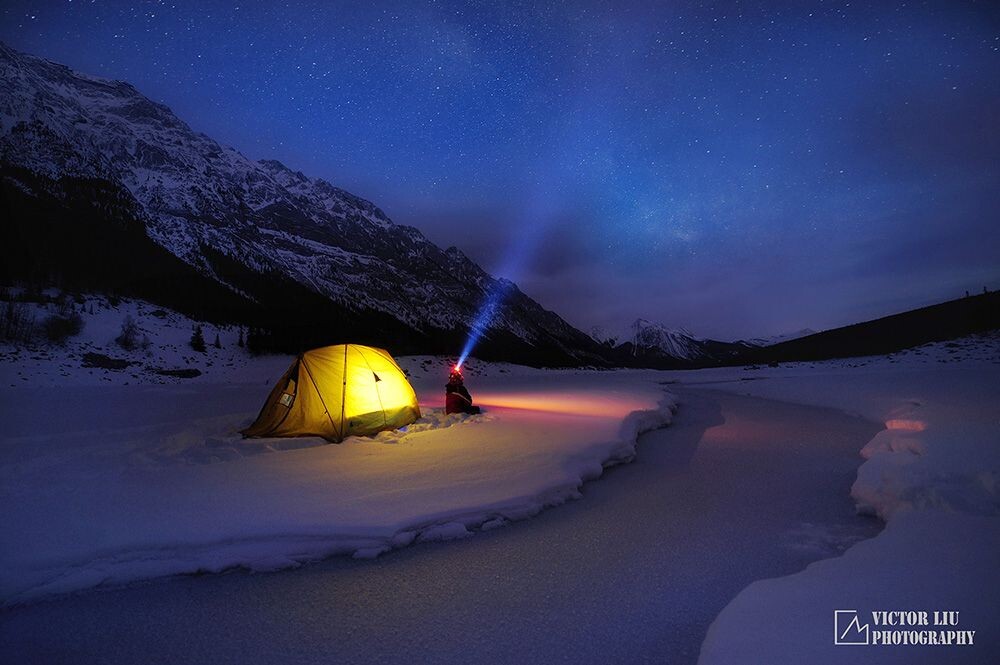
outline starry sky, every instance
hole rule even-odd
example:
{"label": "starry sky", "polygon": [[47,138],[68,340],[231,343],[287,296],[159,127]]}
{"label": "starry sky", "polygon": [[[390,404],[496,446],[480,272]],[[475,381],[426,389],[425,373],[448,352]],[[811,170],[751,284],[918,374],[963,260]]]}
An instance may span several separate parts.
{"label": "starry sky", "polygon": [[191,126],[255,158],[275,158],[374,201],[398,223],[414,225],[441,246],[457,245],[485,268],[515,280],[524,291],[587,332],[597,325],[614,334],[638,316],[723,339],[834,327],[1000,285],[1000,9],[988,2],[521,2],[202,2],[5,1],[0,9],[0,39],[14,47],[96,75],[125,80],[172,109]]}

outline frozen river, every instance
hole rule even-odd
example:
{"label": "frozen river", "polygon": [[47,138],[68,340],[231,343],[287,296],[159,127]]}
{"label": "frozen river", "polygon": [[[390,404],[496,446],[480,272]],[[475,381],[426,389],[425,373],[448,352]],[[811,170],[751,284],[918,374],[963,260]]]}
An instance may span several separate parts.
{"label": "frozen river", "polygon": [[444,662],[529,663],[694,662],[707,627],[728,601],[753,580],[789,574],[878,532],[880,522],[856,516],[848,492],[861,460],[857,452],[881,427],[836,411],[701,390],[679,390],[682,402],[673,425],[641,437],[636,462],[613,469],[583,488],[584,498],[525,521],[459,541],[413,546],[369,562],[337,558],[290,571],[266,574],[234,573],[169,579],[129,588],[91,592],[0,613],[0,650],[16,663],[297,663]]}

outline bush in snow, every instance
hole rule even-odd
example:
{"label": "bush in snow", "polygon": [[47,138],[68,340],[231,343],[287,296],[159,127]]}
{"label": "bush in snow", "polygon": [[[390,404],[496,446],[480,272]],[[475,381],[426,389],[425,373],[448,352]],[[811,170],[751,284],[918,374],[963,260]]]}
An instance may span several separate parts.
{"label": "bush in snow", "polygon": [[119,336],[115,338],[115,343],[124,349],[131,350],[135,348],[138,341],[139,331],[138,326],[130,315],[127,314],[121,325]]}
{"label": "bush in snow", "polygon": [[70,305],[64,304],[56,314],[49,315],[42,321],[42,330],[47,340],[54,343],[63,344],[67,339],[80,333],[84,326],[83,317]]}
{"label": "bush in snow", "polygon": [[140,336],[141,330],[131,315],[126,315],[121,326],[120,334],[115,340],[116,344],[126,350],[133,350],[137,348],[147,349],[151,344],[149,338],[145,335]]}
{"label": "bush in snow", "polygon": [[204,338],[202,329],[200,325],[196,325],[191,336],[189,343],[192,349],[199,352],[206,352],[206,343]]}
{"label": "bush in snow", "polygon": [[33,334],[35,325],[35,317],[30,308],[25,304],[8,300],[0,310],[0,337],[6,340],[14,342],[29,342]]}

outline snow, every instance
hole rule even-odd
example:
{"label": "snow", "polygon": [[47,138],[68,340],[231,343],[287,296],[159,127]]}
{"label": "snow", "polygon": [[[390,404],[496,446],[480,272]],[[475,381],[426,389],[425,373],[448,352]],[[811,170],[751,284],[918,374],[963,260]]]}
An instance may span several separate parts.
{"label": "snow", "polygon": [[[12,388],[19,385],[76,386],[80,385],[152,383],[171,384],[186,380],[155,374],[154,370],[198,369],[203,378],[226,379],[234,368],[241,366],[249,359],[246,349],[238,346],[239,328],[234,326],[216,326],[201,323],[207,347],[204,353],[195,352],[188,344],[196,322],[173,311],[143,301],[87,295],[68,299],[68,305],[83,318],[84,326],[80,334],[70,338],[63,345],[50,345],[38,340],[27,347],[0,342],[0,385]],[[139,327],[138,341],[145,337],[150,343],[128,351],[115,343],[126,317],[130,317]],[[34,318],[37,327],[48,316],[58,314],[63,305],[54,302],[44,303],[21,303]],[[86,367],[84,357],[87,352],[130,363],[125,370],[111,370],[98,367]],[[268,370],[281,365],[285,360],[264,360]],[[213,346],[217,334],[221,348]],[[53,289],[49,297],[58,296]]]}
{"label": "snow", "polygon": [[692,360],[703,356],[702,344],[706,340],[681,327],[671,327],[639,318],[617,333],[609,335],[599,329],[595,330],[594,338],[601,342],[609,341],[614,345],[631,343],[646,349],[656,349],[669,356],[680,359]]}
{"label": "snow", "polygon": [[[831,410],[684,388],[680,410],[671,426],[644,435],[639,441],[636,462],[619,466],[582,488],[583,498],[515,524],[455,541],[407,547],[373,561],[336,557],[284,573],[190,576],[88,593],[10,609],[0,616],[0,640],[24,662],[77,663],[82,653],[105,664],[214,662],[248,664],[286,661],[290,652],[297,663],[329,663],[332,647],[339,663],[399,662],[411,657],[417,644],[422,663],[632,663],[651,662],[694,663],[709,623],[740,590],[757,579],[793,573],[819,558],[833,556],[882,529],[875,518],[856,516],[846,490],[857,469],[856,451],[879,430],[875,424]],[[235,644],[219,635],[241,635]],[[105,626],[115,633],[109,644]]]}
{"label": "snow", "polygon": [[[62,346],[0,347],[0,414],[6,423],[0,441],[0,497],[6,508],[0,520],[0,596],[8,606],[51,595],[167,575],[241,567],[265,572],[336,554],[369,559],[412,543],[461,538],[523,519],[579,495],[580,484],[601,474],[605,466],[633,458],[638,434],[670,422],[674,402],[665,390],[673,382],[781,401],[839,409],[885,425],[859,452],[857,477],[850,492],[860,511],[876,515],[888,523],[883,533],[788,577],[757,581],[738,594],[713,622],[702,648],[701,662],[840,662],[849,657],[908,663],[928,656],[921,646],[846,653],[831,640],[833,609],[960,611],[962,628],[977,630],[977,648],[946,652],[950,661],[976,661],[999,646],[989,630],[1000,622],[995,586],[1000,538],[1000,421],[1000,334],[933,344],[884,357],[691,371],[553,371],[469,360],[465,373],[484,415],[444,415],[441,392],[451,358],[400,357],[418,393],[424,416],[406,429],[329,446],[314,438],[242,440],[234,433],[251,420],[290,358],[251,358],[235,344],[237,329],[205,327],[208,351],[199,355],[186,345],[194,322],[146,303],[87,297],[75,306],[86,311],[84,332]],[[127,352],[112,342],[127,314],[139,321],[151,347]],[[80,367],[87,352],[103,353],[133,363],[123,370]],[[155,374],[155,368],[198,368],[196,379]],[[58,307],[32,304],[39,320]],[[210,346],[218,331],[223,349]]]}
{"label": "snow", "polygon": [[[702,647],[699,663],[892,663],[909,664],[921,662],[988,663],[1000,650],[995,578],[1000,565],[1000,534],[996,517],[975,516],[931,509],[897,515],[876,538],[858,543],[840,557],[818,561],[796,575],[752,583],[731,602],[712,625]],[[859,609],[862,622],[875,629],[871,611],[959,611],[959,630],[976,630],[973,646],[839,646],[832,643],[834,609]]]}
{"label": "snow", "polygon": [[769,336],[751,338],[741,341],[744,343],[753,346],[764,347],[805,337],[817,333],[813,330],[808,328],[804,328],[797,331]]}
{"label": "snow", "polygon": [[[145,313],[142,303],[127,302],[89,314],[84,336],[61,349],[8,355],[2,364],[0,414],[6,424],[0,440],[0,500],[6,508],[0,519],[0,595],[7,606],[50,595],[174,574],[220,571],[239,566],[254,570],[274,570],[340,553],[365,558],[417,541],[453,539],[527,517],[578,496],[581,483],[601,475],[605,466],[632,459],[638,434],[670,423],[674,402],[651,374],[540,370],[470,361],[467,371],[470,388],[485,414],[475,416],[445,415],[441,410],[449,360],[427,357],[400,359],[412,376],[425,416],[404,430],[327,446],[316,438],[241,440],[235,432],[251,421],[291,357],[250,359],[228,345],[215,356],[196,354],[184,346],[191,324],[171,314],[151,352],[211,369],[193,380],[162,377],[138,368],[132,373],[74,367],[73,353],[111,338],[124,311]],[[234,360],[219,363],[225,350]]]}
{"label": "snow", "polygon": [[884,423],[886,427],[859,452],[863,460],[851,493],[860,511],[873,513],[887,521],[887,528],[878,537],[854,546],[844,556],[815,563],[795,576],[756,582],[738,595],[713,623],[702,649],[700,663],[785,662],[840,663],[854,657],[869,662],[909,662],[936,657],[923,650],[943,647],[886,647],[860,652],[832,644],[833,609],[855,608],[865,616],[880,610],[961,611],[961,629],[975,629],[978,646],[963,651],[948,647],[948,662],[984,662],[984,654],[1000,651],[1000,638],[993,630],[1000,622],[1000,607],[994,591],[1000,563],[1000,500],[996,488],[1000,469],[1000,338],[995,334],[929,345],[886,357],[794,364],[778,368],[709,370],[678,375],[683,382],[703,382],[719,389],[799,403],[839,408]]}
{"label": "snow", "polygon": [[865,460],[851,494],[863,509],[886,519],[899,510],[932,507],[995,515],[1000,509],[997,487],[1000,471],[1000,452],[997,415],[1000,411],[1000,336],[994,335],[928,345],[892,356],[811,363],[796,363],[777,368],[706,370],[679,375],[682,381],[712,382],[713,386],[755,396],[844,410],[884,424],[886,428],[861,450]]}

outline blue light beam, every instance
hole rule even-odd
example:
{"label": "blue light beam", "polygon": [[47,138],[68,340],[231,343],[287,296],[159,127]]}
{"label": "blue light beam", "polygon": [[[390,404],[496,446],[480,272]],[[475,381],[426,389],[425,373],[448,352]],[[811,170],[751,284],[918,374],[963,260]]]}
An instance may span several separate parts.
{"label": "blue light beam", "polygon": [[495,280],[488,291],[481,307],[472,324],[470,332],[455,368],[460,369],[483,334],[491,324],[498,309],[513,286],[512,282],[501,278]]}
{"label": "blue light beam", "polygon": [[490,327],[510,292],[515,286],[514,279],[521,274],[554,216],[543,214],[537,210],[525,216],[524,224],[511,245],[503,261],[494,272],[497,276],[488,289],[478,312],[472,323],[468,337],[455,367],[460,369],[484,334]]}

